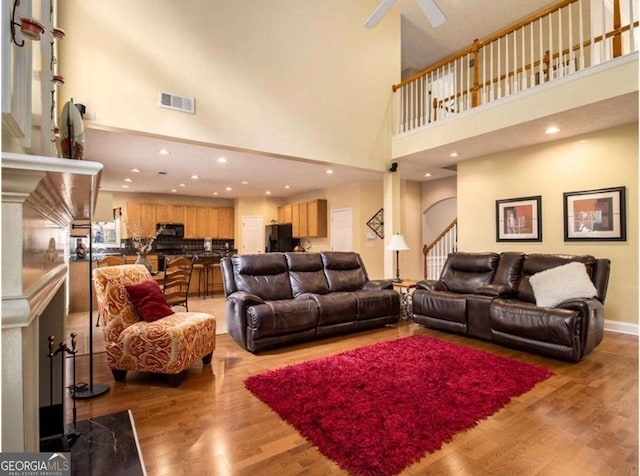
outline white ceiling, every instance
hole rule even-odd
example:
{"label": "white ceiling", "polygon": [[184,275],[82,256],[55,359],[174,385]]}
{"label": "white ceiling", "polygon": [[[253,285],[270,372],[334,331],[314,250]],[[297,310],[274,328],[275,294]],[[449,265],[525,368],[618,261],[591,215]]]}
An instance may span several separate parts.
{"label": "white ceiling", "polygon": [[[85,120],[87,135],[86,159],[104,163],[101,188],[110,191],[188,195],[206,197],[233,198],[265,196],[268,190],[272,197],[285,197],[359,181],[380,180],[383,174],[340,166],[269,156],[259,156],[248,152],[218,149],[207,145],[118,131],[93,129]],[[557,1],[538,0],[497,1],[475,0],[436,0],[448,19],[443,26],[432,28],[414,0],[398,0],[394,8],[402,14],[402,70],[417,71],[468,46],[470,39],[483,38]],[[489,153],[521,147],[554,139],[539,134],[540,124],[535,121],[446,147],[448,151],[455,147],[467,159]],[[563,129],[564,138],[631,121],[638,118],[638,110],[613,103],[608,106],[612,114],[604,114],[601,108],[596,115],[586,110],[577,110],[556,118]],[[444,150],[437,148],[402,160],[401,177],[416,180],[429,180],[422,175],[429,166],[441,167]],[[166,156],[159,155],[158,151],[164,148],[172,152]],[[218,157],[226,157],[227,164],[217,163]],[[442,171],[433,175],[432,179],[447,175]],[[328,167],[335,171],[331,176],[325,173]],[[134,167],[141,169],[140,173],[129,172]],[[196,173],[200,179],[190,179]],[[123,182],[127,177],[133,182]]]}
{"label": "white ceiling", "polygon": [[[86,150],[85,159],[102,163],[104,167],[101,180],[101,189],[109,191],[187,195],[191,196],[225,198],[240,198],[266,196],[283,197],[360,181],[380,180],[383,174],[341,166],[299,161],[279,157],[263,156],[237,151],[225,150],[205,145],[129,133],[86,128]],[[162,148],[170,151],[168,155],[158,154]],[[219,158],[225,158],[227,163],[218,163]],[[131,172],[135,167],[141,172]],[[326,173],[329,168],[334,174]],[[191,177],[197,175],[197,180]]]}

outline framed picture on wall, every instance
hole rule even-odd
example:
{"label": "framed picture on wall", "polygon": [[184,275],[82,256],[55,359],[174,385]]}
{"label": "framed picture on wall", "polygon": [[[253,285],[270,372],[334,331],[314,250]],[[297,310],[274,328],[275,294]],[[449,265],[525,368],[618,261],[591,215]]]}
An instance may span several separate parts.
{"label": "framed picture on wall", "polygon": [[564,193],[564,241],[626,241],[625,200],[625,186],[612,188]]}
{"label": "framed picture on wall", "polygon": [[498,242],[521,241],[542,241],[541,206],[541,196],[535,196],[498,200],[496,202],[496,239]]}

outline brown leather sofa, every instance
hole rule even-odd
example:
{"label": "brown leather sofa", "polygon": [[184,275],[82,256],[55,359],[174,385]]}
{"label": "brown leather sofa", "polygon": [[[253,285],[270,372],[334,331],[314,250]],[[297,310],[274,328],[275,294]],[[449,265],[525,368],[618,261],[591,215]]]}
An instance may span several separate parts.
{"label": "brown leather sofa", "polygon": [[[527,254],[512,252],[498,253],[469,253],[458,252],[448,255],[439,280],[426,280],[418,283],[412,297],[413,321],[432,328],[477,338],[559,359],[577,362],[591,352],[603,339],[604,319],[603,304],[605,300],[610,270],[610,261],[606,259],[597,259],[589,255],[578,256],[551,254]],[[553,307],[538,306],[530,280],[534,274],[574,262],[583,263],[597,293],[595,297],[566,299]]]}
{"label": "brown leather sofa", "polygon": [[380,327],[397,322],[400,315],[400,302],[398,294],[389,280],[369,280],[364,264],[359,254],[352,252],[322,252],[318,253],[272,253],[249,255],[236,255],[222,259],[220,264],[226,301],[226,316],[228,329],[235,341],[248,351],[254,352],[322,337],[360,330]]}

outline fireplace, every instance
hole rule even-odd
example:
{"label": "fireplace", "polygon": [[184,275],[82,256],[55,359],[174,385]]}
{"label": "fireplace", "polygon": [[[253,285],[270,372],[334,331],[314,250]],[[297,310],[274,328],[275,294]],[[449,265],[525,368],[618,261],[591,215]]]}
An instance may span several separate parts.
{"label": "fireplace", "polygon": [[[56,343],[69,338],[64,330],[68,306],[67,276],[68,272],[68,241],[70,222],[75,219],[91,219],[102,163],[16,154],[2,152],[2,421],[2,452],[40,452],[40,438],[64,429],[63,405],[65,394],[61,379],[62,365],[60,360],[49,362],[48,336],[54,335]],[[50,377],[54,384],[51,392]],[[53,362],[53,373],[49,368]]]}

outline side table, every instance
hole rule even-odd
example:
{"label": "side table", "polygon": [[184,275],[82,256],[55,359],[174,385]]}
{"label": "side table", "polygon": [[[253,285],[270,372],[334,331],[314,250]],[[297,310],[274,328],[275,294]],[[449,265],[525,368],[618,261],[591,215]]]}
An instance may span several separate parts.
{"label": "side table", "polygon": [[412,298],[411,294],[413,289],[415,289],[418,281],[410,279],[405,279],[400,282],[394,282],[393,287],[400,295],[400,300],[402,313],[401,317],[404,319],[410,319],[412,312]]}

